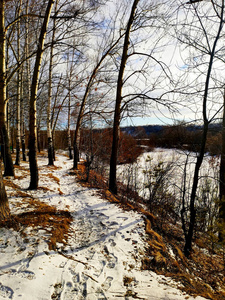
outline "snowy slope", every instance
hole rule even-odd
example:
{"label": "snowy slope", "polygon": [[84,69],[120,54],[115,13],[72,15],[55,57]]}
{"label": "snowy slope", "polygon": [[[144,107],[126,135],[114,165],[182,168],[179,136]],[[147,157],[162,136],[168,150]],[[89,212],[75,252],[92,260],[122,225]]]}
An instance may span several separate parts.
{"label": "snowy slope", "polygon": [[139,214],[132,212],[125,212],[114,204],[100,198],[95,190],[82,187],[76,182],[74,175],[69,173],[73,163],[65,156],[58,154],[55,164],[56,168],[47,166],[47,158],[42,156],[39,160],[40,189],[36,191],[27,191],[29,183],[29,164],[23,162],[21,168],[16,169],[17,179],[12,180],[14,185],[7,187],[12,214],[18,214],[32,209],[19,191],[32,195],[32,198],[51,206],[56,206],[58,210],[69,210],[73,217],[69,232],[69,237],[67,243],[56,243],[55,250],[49,249],[49,232],[47,227],[29,227],[16,231],[12,229],[0,228],[0,299],[42,300],[55,299],[69,300],[88,299],[92,300],[99,299],[146,299],[159,300],[194,299],[199,300],[204,298],[200,297],[194,298],[182,292],[176,288],[177,284],[168,278],[157,275],[153,272],[141,270],[141,258],[144,253],[145,241],[144,221]]}

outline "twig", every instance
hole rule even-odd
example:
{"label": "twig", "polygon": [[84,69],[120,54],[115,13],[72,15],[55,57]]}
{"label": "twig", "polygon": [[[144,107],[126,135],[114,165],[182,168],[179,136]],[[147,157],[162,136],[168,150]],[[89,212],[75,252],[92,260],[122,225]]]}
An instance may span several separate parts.
{"label": "twig", "polygon": [[97,283],[98,283],[98,281],[92,277],[92,276],[85,273],[83,273],[83,274],[91,279]]}
{"label": "twig", "polygon": [[87,265],[87,263],[81,261],[74,258],[73,256],[69,255],[69,256],[64,254],[63,252],[59,251],[58,252],[58,253],[68,259],[75,261],[84,265]]}

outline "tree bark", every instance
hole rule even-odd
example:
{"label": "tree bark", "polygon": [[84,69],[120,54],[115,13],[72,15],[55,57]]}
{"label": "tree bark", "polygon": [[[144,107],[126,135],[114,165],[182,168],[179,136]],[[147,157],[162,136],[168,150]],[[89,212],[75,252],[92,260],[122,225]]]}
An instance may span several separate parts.
{"label": "tree bark", "polygon": [[118,77],[117,84],[116,101],[114,114],[113,135],[112,148],[110,162],[109,188],[112,193],[117,194],[117,178],[116,174],[117,166],[117,160],[119,141],[119,131],[121,112],[122,93],[123,85],[123,78],[127,60],[128,58],[128,54],[130,34],[131,28],[133,23],[136,10],[139,0],[134,0],[133,3],[130,15],[125,34],[124,41],[123,50]]}
{"label": "tree bark", "polygon": [[71,136],[70,130],[71,116],[71,90],[70,92],[71,86],[71,81],[69,77],[69,88],[68,105],[68,122],[67,135],[68,145],[69,159],[73,159],[72,151]]}
{"label": "tree bark", "polygon": [[[50,50],[49,72],[49,80],[48,95],[48,99],[47,118],[47,129],[48,149],[48,164],[50,165],[54,165],[54,155],[53,140],[52,136],[51,119],[51,111],[52,91],[52,76],[53,62],[54,48],[55,32],[56,28],[55,27],[56,19],[54,19],[53,22],[52,38]],[[55,12],[56,14],[58,1],[56,1],[55,10]]]}
{"label": "tree bark", "polygon": [[[20,153],[21,135],[21,92],[22,90],[21,85],[22,77],[21,70],[20,68],[17,72],[17,105],[16,124],[16,158],[15,165],[20,165]],[[18,21],[17,24],[17,50],[18,60],[20,60],[20,21]],[[20,18],[22,1],[20,0],[19,5],[18,14],[18,18],[19,16]]]}
{"label": "tree bark", "polygon": [[223,241],[225,237],[223,231],[224,231],[225,217],[225,88],[224,90],[224,94],[223,98],[224,102],[223,103],[223,113],[222,132],[222,146],[221,153],[220,172],[220,182],[219,189],[220,187],[219,198],[219,221],[220,225],[219,232],[219,239],[221,242]]}
{"label": "tree bark", "polygon": [[0,119],[1,149],[4,165],[5,167],[4,176],[14,176],[14,172],[13,163],[10,150],[9,139],[7,129],[7,114],[6,110],[7,110],[6,87],[6,69],[5,71],[6,66],[6,62],[5,57],[6,53],[5,51],[6,47],[5,46],[6,42],[5,29],[5,2],[4,0],[0,0]]}
{"label": "tree bark", "polygon": [[[52,91],[52,73],[53,55],[53,40],[54,38],[52,36],[52,42],[50,52],[49,72],[49,81],[48,94],[48,98],[47,117],[47,131],[48,149],[48,165],[54,165],[53,154],[53,143],[52,139],[51,120],[51,109]],[[54,34],[54,29],[53,31],[53,36]]]}
{"label": "tree bark", "polygon": [[[25,95],[23,94],[21,106],[22,106],[22,110],[21,121],[22,128],[21,137],[22,151],[23,161],[26,161],[26,154],[25,135],[26,129],[24,119],[24,97]],[[29,35],[29,19],[28,15],[29,11],[29,0],[27,0],[26,5],[26,15],[27,15],[25,23],[25,34],[26,32],[25,39],[25,57],[28,57],[29,53],[29,44],[30,40]],[[30,61],[28,58],[26,61],[25,71],[26,85],[27,85],[26,92],[26,99],[30,99],[30,86],[31,88],[30,79]]]}
{"label": "tree bark", "polygon": [[10,218],[10,212],[8,200],[7,195],[6,193],[4,184],[2,174],[2,162],[0,158],[0,221],[4,221]]}
{"label": "tree bark", "polygon": [[40,34],[35,64],[34,69],[32,82],[31,87],[30,107],[29,130],[30,131],[29,138],[29,152],[30,174],[31,178],[30,179],[30,184],[29,189],[38,189],[38,176],[37,153],[37,130],[36,109],[36,105],[38,86],[40,69],[43,53],[44,47],[44,43],[47,31],[48,24],[51,12],[55,0],[49,0],[46,11]]}
{"label": "tree bark", "polygon": [[[21,91],[21,138],[22,154],[22,160],[25,161],[26,161],[26,154],[25,137],[25,128],[24,111],[24,98],[23,89]],[[23,87],[23,81],[21,77],[21,86]],[[23,70],[23,68],[21,69]],[[22,72],[23,75],[23,71]]]}

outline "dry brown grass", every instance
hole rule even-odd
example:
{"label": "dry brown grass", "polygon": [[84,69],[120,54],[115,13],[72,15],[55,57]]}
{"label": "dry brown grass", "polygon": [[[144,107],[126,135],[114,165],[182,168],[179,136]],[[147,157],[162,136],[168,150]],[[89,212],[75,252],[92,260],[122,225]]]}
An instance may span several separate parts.
{"label": "dry brown grass", "polygon": [[20,189],[20,186],[16,184],[12,181],[7,179],[3,179],[4,185],[12,188],[16,190]]}
{"label": "dry brown grass", "polygon": [[180,289],[191,295],[195,296],[199,295],[208,299],[216,300],[220,300],[224,299],[225,293],[225,268],[222,255],[218,253],[214,255],[211,254],[207,244],[203,244],[203,240],[201,243],[201,248],[194,243],[193,251],[190,258],[188,260],[183,253],[184,240],[180,236],[181,231],[176,226],[172,226],[169,224],[165,224],[166,228],[161,234],[157,233],[152,229],[149,229],[146,223],[146,227],[149,238],[147,240],[148,246],[146,252],[146,257],[143,259],[142,268],[147,269],[154,270],[156,273],[165,275],[171,277],[177,281]]}
{"label": "dry brown grass", "polygon": [[59,210],[55,207],[51,206],[36,199],[31,198],[27,198],[26,202],[29,203],[29,211],[18,214],[12,216],[11,220],[0,224],[0,226],[6,226],[14,229],[15,230],[20,231],[21,234],[26,235],[26,228],[29,227],[40,230],[41,229],[45,230],[49,236],[48,240],[49,250],[56,250],[57,244],[58,243],[66,244],[68,239],[70,229],[70,225],[73,219],[69,211],[65,210]]}
{"label": "dry brown grass", "polygon": [[[29,227],[33,228],[35,232],[35,230],[42,230],[46,231],[48,238],[47,242],[50,250],[55,250],[57,246],[57,243],[66,244],[67,242],[70,230],[70,225],[73,219],[69,211],[67,210],[57,210],[57,208],[40,201],[32,196],[30,192],[25,190],[21,190],[20,186],[16,184],[10,179],[4,179],[5,186],[11,187],[12,190],[10,192],[11,196],[15,196],[17,199],[13,203],[14,206],[22,209],[27,211],[11,216],[11,220],[0,223],[0,227],[3,226],[10,227],[15,230],[20,231],[21,234],[26,235],[26,228]],[[51,179],[58,183],[59,183],[59,179],[52,174],[48,174]],[[48,187],[39,187],[38,190],[43,191],[51,191]],[[58,188],[59,194],[63,194]]]}
{"label": "dry brown grass", "polygon": [[47,174],[46,174],[49,178],[54,180],[57,184],[60,184],[60,179],[52,174],[53,173],[49,173]]}
{"label": "dry brown grass", "polygon": [[134,278],[132,277],[124,276],[123,278],[123,282],[124,286],[129,286],[134,280]]}
{"label": "dry brown grass", "polygon": [[64,195],[64,194],[60,189],[59,187],[58,189],[59,195]]}

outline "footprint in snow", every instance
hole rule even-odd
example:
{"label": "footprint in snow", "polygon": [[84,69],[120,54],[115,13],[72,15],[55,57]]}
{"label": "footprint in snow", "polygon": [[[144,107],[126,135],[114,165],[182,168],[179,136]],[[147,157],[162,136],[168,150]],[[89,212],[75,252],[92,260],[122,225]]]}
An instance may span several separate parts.
{"label": "footprint in snow", "polygon": [[31,260],[33,259],[37,252],[36,248],[35,251],[28,253],[26,258],[24,258],[21,262],[21,264],[17,270],[18,273],[25,272],[29,267]]}
{"label": "footprint in snow", "polygon": [[84,275],[83,274],[80,276],[73,276],[72,280],[74,285],[70,286],[67,285],[66,289],[63,294],[68,296],[64,299],[76,299],[78,298],[68,298],[69,294],[71,296],[80,296],[82,297],[78,299],[85,299],[86,299],[87,293],[87,284],[86,282],[88,278]]}
{"label": "footprint in snow", "polygon": [[61,294],[63,289],[63,287],[61,283],[56,283],[54,286],[54,290],[51,296],[51,299],[60,299]]}
{"label": "footprint in snow", "polygon": [[18,271],[14,269],[11,269],[9,274],[13,276],[17,276],[21,278],[25,278],[29,280],[31,280],[35,279],[35,273],[34,273],[31,271],[26,270]]}
{"label": "footprint in snow", "polygon": [[110,245],[111,246],[113,247],[116,246],[116,242],[112,239],[109,239]]}
{"label": "footprint in snow", "polygon": [[3,286],[0,282],[0,297],[1,297],[5,299],[13,299],[13,296],[14,292],[10,287],[6,286]]}
{"label": "footprint in snow", "polygon": [[111,286],[111,282],[113,281],[113,277],[108,276],[102,284],[102,288],[105,290],[108,290]]}
{"label": "footprint in snow", "polygon": [[101,289],[98,289],[96,292],[97,296],[97,300],[107,300],[107,299],[104,293]]}
{"label": "footprint in snow", "polygon": [[110,253],[106,245],[104,247],[104,251],[105,251],[108,263],[107,262],[107,267],[111,269],[114,268],[115,268],[117,261],[118,260],[116,256],[112,253]]}

